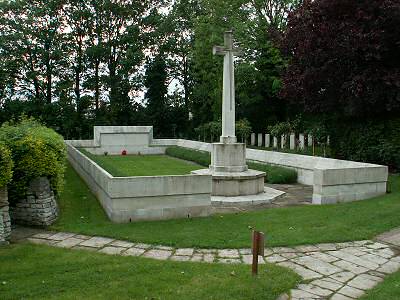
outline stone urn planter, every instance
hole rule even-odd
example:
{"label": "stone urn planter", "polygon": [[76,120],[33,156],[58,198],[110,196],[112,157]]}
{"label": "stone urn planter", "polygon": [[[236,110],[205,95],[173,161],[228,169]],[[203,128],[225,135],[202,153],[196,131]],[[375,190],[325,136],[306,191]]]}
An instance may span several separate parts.
{"label": "stone urn planter", "polygon": [[13,222],[24,225],[43,226],[48,226],[54,223],[58,216],[58,206],[53,192],[51,188],[49,180],[45,177],[38,177],[30,182],[25,198],[15,204],[10,210]]}
{"label": "stone urn planter", "polygon": [[11,222],[9,212],[9,205],[8,198],[7,187],[3,187],[1,188],[0,189],[0,241],[5,241],[9,239],[11,234]]}

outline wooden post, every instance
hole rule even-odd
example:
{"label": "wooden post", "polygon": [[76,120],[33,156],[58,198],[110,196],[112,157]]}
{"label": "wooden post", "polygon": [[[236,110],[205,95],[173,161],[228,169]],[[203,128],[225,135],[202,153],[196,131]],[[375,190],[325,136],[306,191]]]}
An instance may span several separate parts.
{"label": "wooden post", "polygon": [[257,231],[253,231],[252,236],[252,252],[253,256],[252,265],[252,275],[255,276],[258,274],[258,257],[259,255],[263,256],[264,254],[264,233]]}

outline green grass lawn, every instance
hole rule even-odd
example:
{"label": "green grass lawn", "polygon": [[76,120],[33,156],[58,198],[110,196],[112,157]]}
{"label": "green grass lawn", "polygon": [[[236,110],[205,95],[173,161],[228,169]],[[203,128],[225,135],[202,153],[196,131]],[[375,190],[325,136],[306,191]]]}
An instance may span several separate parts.
{"label": "green grass lawn", "polygon": [[76,250],[69,250],[36,245],[18,244],[0,248],[0,299],[7,299],[155,299],[183,299],[187,300],[208,299],[252,299],[275,300],[280,294],[293,288],[300,279],[296,274],[289,270],[270,264],[260,266],[260,273],[256,279],[251,276],[250,266],[163,261],[134,257],[110,256],[102,254]]}
{"label": "green grass lawn", "polygon": [[232,248],[250,247],[250,226],[266,233],[267,246],[275,246],[307,244],[368,239],[400,225],[400,176],[390,176],[392,193],[374,199],[344,204],[316,206],[305,206],[270,209],[237,214],[219,215],[203,218],[116,224],[109,221],[98,202],[74,170],[68,165],[66,176],[66,185],[59,201],[61,212],[59,220],[50,229],[94,235],[107,236],[127,240],[183,247]]}
{"label": "green grass lawn", "polygon": [[386,277],[384,281],[378,285],[373,289],[366,292],[364,296],[359,299],[362,300],[391,300],[400,299],[400,271],[397,272]]}
{"label": "green grass lawn", "polygon": [[171,175],[183,175],[190,174],[191,171],[203,168],[196,164],[164,155],[128,155],[124,156],[120,155],[94,155],[84,150],[80,149],[80,151],[89,157],[112,175],[116,177],[137,176],[148,176]]}

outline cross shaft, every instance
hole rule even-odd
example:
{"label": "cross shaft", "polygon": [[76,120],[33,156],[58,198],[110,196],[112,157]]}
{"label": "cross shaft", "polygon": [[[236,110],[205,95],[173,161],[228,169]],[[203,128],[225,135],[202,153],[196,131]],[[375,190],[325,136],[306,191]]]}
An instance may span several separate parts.
{"label": "cross shaft", "polygon": [[234,56],[237,56],[241,54],[241,49],[234,47],[233,38],[233,31],[226,31],[224,34],[224,46],[213,46],[213,55],[224,55],[223,84],[223,90],[222,113],[222,131],[221,142],[234,143],[236,142],[235,129],[235,98],[234,75]]}

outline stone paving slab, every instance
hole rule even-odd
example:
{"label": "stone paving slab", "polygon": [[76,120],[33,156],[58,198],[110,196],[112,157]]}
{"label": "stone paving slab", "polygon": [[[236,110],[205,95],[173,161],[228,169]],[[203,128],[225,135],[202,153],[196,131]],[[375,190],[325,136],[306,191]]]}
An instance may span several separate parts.
{"label": "stone paving slab", "polygon": [[48,239],[58,241],[62,241],[68,238],[75,236],[77,234],[69,233],[65,233],[62,232],[54,234],[47,238]]}
{"label": "stone paving slab", "polygon": [[73,237],[71,237],[54,244],[54,245],[58,247],[67,248],[71,248],[83,242],[84,242],[84,240]]}
{"label": "stone paving slab", "polygon": [[282,262],[277,264],[280,266],[286,267],[290,269],[291,269],[299,275],[303,277],[305,280],[309,280],[323,277],[323,275],[306,268],[303,267],[292,262]]}
{"label": "stone paving slab", "polygon": [[218,250],[218,256],[224,258],[238,258],[240,257],[239,252],[237,249],[221,249],[223,250]]}
{"label": "stone paving slab", "polygon": [[376,284],[382,281],[382,278],[366,274],[361,274],[356,277],[346,284],[349,286],[359,289],[364,290],[372,289]]}
{"label": "stone paving slab", "polygon": [[[253,256],[251,255],[244,255],[241,257],[244,264],[252,264],[253,258]],[[265,264],[264,258],[260,256],[258,256],[258,263],[261,264]]]}
{"label": "stone paving slab", "polygon": [[131,242],[121,241],[117,240],[115,241],[111,243],[110,242],[110,246],[121,247],[126,248],[130,248],[135,246],[135,244]]}
{"label": "stone paving slab", "polygon": [[337,294],[341,294],[343,295],[351,298],[356,299],[362,296],[364,293],[363,291],[349,286],[345,286],[337,292],[339,293]]}
{"label": "stone paving slab", "polygon": [[173,255],[175,256],[171,256],[170,259],[174,261],[189,261],[191,260],[191,256],[179,256]]}
{"label": "stone paving slab", "polygon": [[190,248],[181,248],[183,249],[178,249],[175,251],[175,255],[180,256],[180,255],[185,256],[189,256],[189,257],[193,255],[194,251],[194,249]]}
{"label": "stone paving slab", "polygon": [[345,272],[341,272],[336,274],[334,274],[328,277],[329,278],[335,280],[339,282],[344,283],[350,280],[356,276],[356,274],[346,271]]}
{"label": "stone paving slab", "polygon": [[52,246],[57,242],[55,241],[42,239],[34,238],[27,238],[27,242],[28,241],[34,244],[40,244]]}
{"label": "stone paving slab", "polygon": [[88,247],[99,248],[101,248],[108,244],[109,244],[114,241],[113,239],[101,237],[94,237],[82,242],[80,245]]}
{"label": "stone paving slab", "polygon": [[353,300],[353,298],[350,298],[341,294],[338,293],[334,295],[329,299],[334,300]]}
{"label": "stone paving slab", "polygon": [[127,249],[122,247],[107,246],[98,251],[98,252],[111,255],[119,255],[124,251]]}
{"label": "stone paving slab", "polygon": [[144,257],[147,257],[160,260],[165,260],[169,258],[172,254],[172,251],[168,250],[165,250],[153,249],[148,251],[143,254]]}
{"label": "stone paving slab", "polygon": [[375,238],[379,241],[389,244],[399,247],[400,247],[400,228],[397,228],[382,234],[376,237],[378,238]]}
{"label": "stone paving slab", "polygon": [[297,288],[301,290],[305,291],[316,296],[323,297],[327,297],[332,294],[332,291],[327,289],[324,289],[318,286],[311,284],[300,284]]}
{"label": "stone paving slab", "polygon": [[191,259],[192,262],[202,262],[203,260],[203,255],[199,254],[196,254],[192,256]]}
{"label": "stone paving slab", "polygon": [[310,283],[312,284],[331,291],[336,291],[340,289],[343,285],[343,283],[341,283],[335,280],[329,278],[325,278],[323,279],[318,279],[311,282]]}
{"label": "stone paving slab", "polygon": [[287,260],[288,259],[282,256],[277,254],[272,254],[274,255],[268,256],[266,257],[265,260],[270,263],[277,263],[282,262]]}
{"label": "stone paving slab", "polygon": [[232,264],[238,264],[242,263],[242,260],[238,258],[219,258],[217,262],[219,263]]}
{"label": "stone paving slab", "polygon": [[132,247],[134,248],[129,248],[129,249],[122,253],[122,255],[127,256],[139,256],[143,254],[146,250],[145,250],[141,248],[136,248]]}
{"label": "stone paving slab", "polygon": [[298,264],[308,268],[320,274],[325,275],[330,275],[343,271],[342,269],[329,263],[323,261],[315,258],[311,256],[304,256],[302,257],[296,258],[292,260],[294,262]]}
{"label": "stone paving slab", "polygon": [[[259,257],[259,263],[273,263],[291,269],[302,277],[306,281],[291,291],[291,299],[295,300],[306,299],[321,299],[344,300],[357,298],[383,280],[386,275],[393,273],[400,269],[400,260],[399,251],[381,241],[377,242],[368,240],[340,243],[330,243],[291,247],[283,247],[265,248],[265,257]],[[251,249],[209,249],[175,248],[167,246],[136,243],[102,237],[81,235],[61,232],[30,231],[31,235],[26,235],[25,239],[31,243],[89,251],[93,251],[110,255],[115,255],[143,257],[161,260],[169,260],[187,262],[220,263],[229,264],[252,264]]]}

